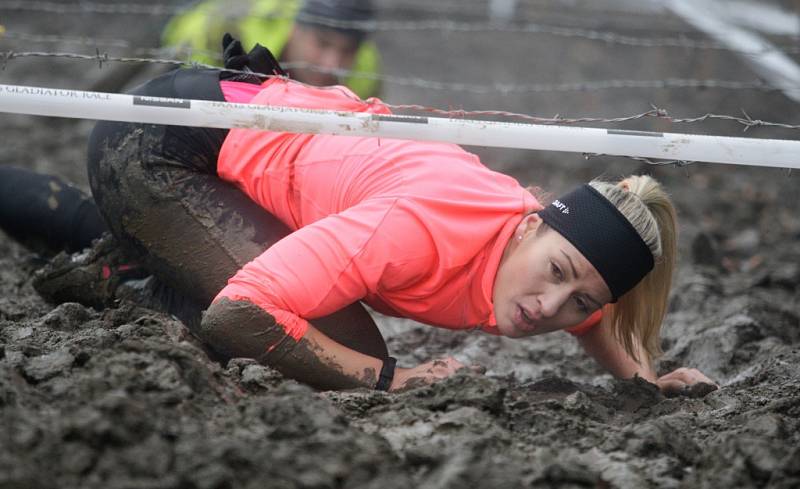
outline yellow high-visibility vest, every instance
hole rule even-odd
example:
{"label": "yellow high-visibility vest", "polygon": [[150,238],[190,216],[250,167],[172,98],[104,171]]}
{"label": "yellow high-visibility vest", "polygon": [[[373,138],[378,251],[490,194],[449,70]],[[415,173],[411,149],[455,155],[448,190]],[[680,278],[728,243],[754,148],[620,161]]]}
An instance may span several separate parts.
{"label": "yellow high-visibility vest", "polygon": [[[300,0],[206,0],[170,20],[162,34],[162,46],[191,51],[190,60],[211,65],[221,65],[221,43],[224,33],[229,32],[242,42],[244,48],[247,52],[257,43],[265,46],[279,59],[291,33],[295,19],[300,7]],[[354,73],[345,79],[344,83],[358,95],[363,98],[377,95],[380,88],[379,80],[357,74],[375,75],[380,71],[380,55],[374,42],[364,41],[357,52],[352,69]]]}

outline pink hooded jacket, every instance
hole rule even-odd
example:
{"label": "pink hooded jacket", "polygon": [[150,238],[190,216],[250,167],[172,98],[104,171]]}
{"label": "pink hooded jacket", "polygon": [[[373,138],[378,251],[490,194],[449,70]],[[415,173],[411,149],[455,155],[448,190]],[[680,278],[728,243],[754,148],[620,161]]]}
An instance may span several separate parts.
{"label": "pink hooded jacket", "polygon": [[[502,254],[514,230],[525,214],[542,209],[538,201],[513,178],[486,168],[476,156],[452,144],[372,138],[285,133],[232,128],[222,147],[216,168],[221,178],[234,184],[295,232],[272,246],[234,275],[216,298],[251,301],[273,315],[292,337],[299,340],[308,329],[308,320],[328,315],[360,299],[380,312],[450,329],[480,329],[497,335],[492,303],[492,288]],[[364,102],[344,87],[315,88],[274,78],[259,86],[228,82],[221,83],[226,100],[276,106],[390,114],[389,108],[376,98]],[[579,326],[585,329],[599,321],[599,312]]]}

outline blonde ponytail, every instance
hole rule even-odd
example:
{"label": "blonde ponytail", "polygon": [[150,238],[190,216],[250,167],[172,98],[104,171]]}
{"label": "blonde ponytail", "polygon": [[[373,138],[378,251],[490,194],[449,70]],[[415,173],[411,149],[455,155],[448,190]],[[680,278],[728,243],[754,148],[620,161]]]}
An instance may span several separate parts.
{"label": "blonde ponytail", "polygon": [[617,302],[604,308],[607,324],[611,325],[613,333],[631,357],[641,362],[638,353],[637,343],[641,344],[645,353],[651,358],[656,358],[662,354],[660,346],[660,328],[665,315],[676,261],[677,245],[677,230],[676,211],[669,197],[657,181],[648,176],[631,176],[615,184],[593,180],[590,185],[615,205],[631,223],[647,245],[655,258],[655,266],[635,287],[619,298]]}

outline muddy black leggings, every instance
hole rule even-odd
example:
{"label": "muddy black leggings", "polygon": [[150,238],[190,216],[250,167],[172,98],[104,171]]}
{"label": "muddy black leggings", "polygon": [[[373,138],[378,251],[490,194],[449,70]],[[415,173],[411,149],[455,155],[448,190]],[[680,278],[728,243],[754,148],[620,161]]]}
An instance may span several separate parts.
{"label": "muddy black leggings", "polygon": [[106,226],[92,199],[78,188],[57,177],[40,174],[28,169],[0,165],[0,227],[24,243],[34,248],[53,252],[62,250],[77,251],[87,247],[106,230]]}
{"label": "muddy black leggings", "polygon": [[[251,200],[243,192],[217,176],[216,161],[227,130],[116,122],[99,122],[90,137],[88,160],[89,180],[93,195],[111,231],[128,253],[166,284],[183,294],[203,310],[240,268],[290,232],[285,225]],[[383,358],[387,356],[385,343],[370,316],[360,303],[355,303],[330,316],[312,321],[316,327],[338,342],[374,357]],[[147,96],[225,101],[219,85],[218,72],[208,70],[180,69],[161,76],[135,89],[132,93]],[[226,356],[258,357],[266,348],[259,338],[265,336],[257,324],[226,325],[223,339],[218,331],[213,335],[218,341],[210,346]],[[189,324],[195,331],[199,325]]]}

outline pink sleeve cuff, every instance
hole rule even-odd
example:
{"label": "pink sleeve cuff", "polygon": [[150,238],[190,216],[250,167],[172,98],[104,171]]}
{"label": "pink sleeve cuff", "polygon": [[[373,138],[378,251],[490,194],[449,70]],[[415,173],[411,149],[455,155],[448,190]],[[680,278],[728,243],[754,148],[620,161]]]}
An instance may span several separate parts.
{"label": "pink sleeve cuff", "polygon": [[288,311],[277,309],[256,301],[251,297],[243,296],[235,294],[226,294],[220,293],[215,299],[215,301],[223,297],[233,301],[245,301],[253,303],[275,318],[276,323],[284,329],[287,335],[291,336],[296,342],[304,337],[308,329],[309,325],[308,321]]}

